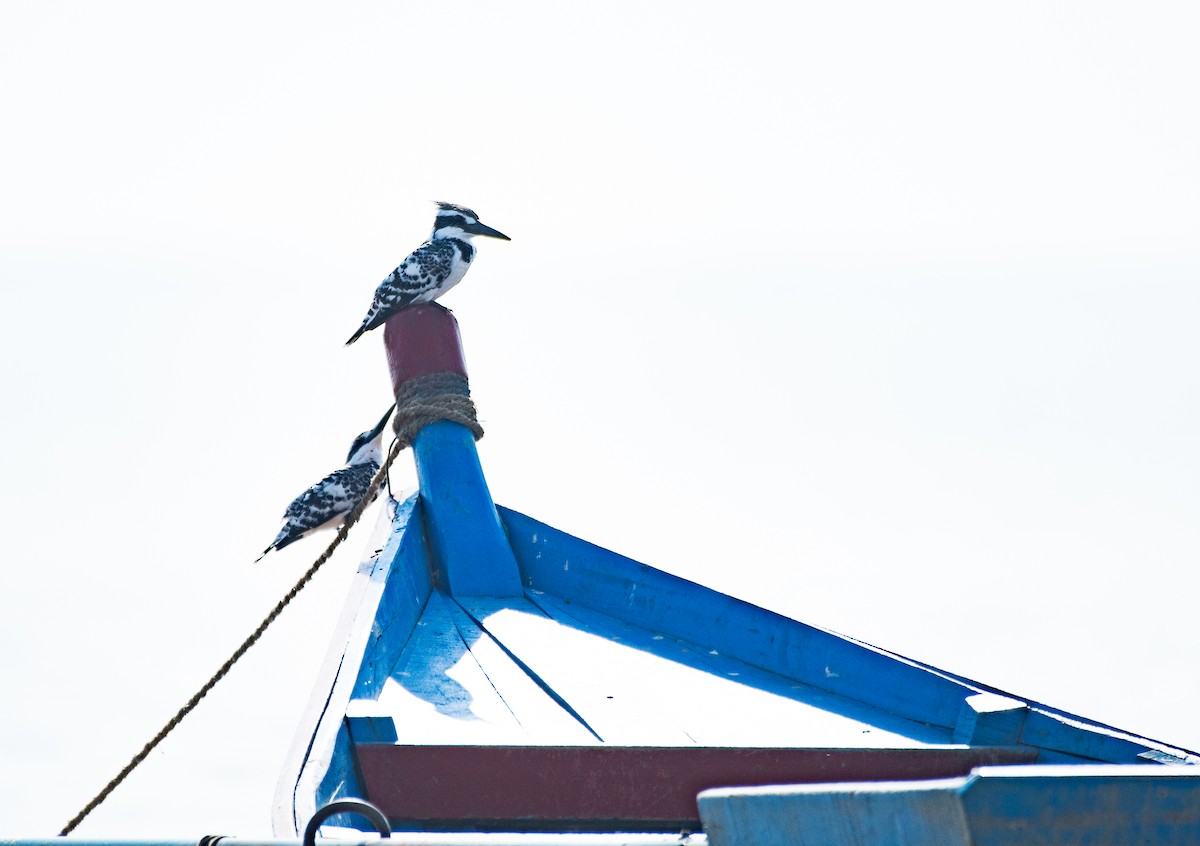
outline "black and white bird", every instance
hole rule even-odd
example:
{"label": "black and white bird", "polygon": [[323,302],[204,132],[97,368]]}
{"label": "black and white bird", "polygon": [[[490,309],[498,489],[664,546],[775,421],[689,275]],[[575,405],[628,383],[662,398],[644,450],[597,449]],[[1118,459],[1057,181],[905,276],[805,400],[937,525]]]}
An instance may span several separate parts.
{"label": "black and white bird", "polygon": [[407,257],[377,288],[373,302],[361,326],[345,344],[351,345],[364,333],[381,325],[394,314],[409,306],[433,301],[449,290],[462,279],[475,256],[476,249],[471,242],[472,236],[479,235],[511,241],[508,236],[480,222],[477,214],[468,208],[440,201],[431,237]]}
{"label": "black and white bird", "polygon": [[274,540],[255,561],[260,561],[270,550],[279,550],[316,531],[340,526],[343,518],[367,496],[373,502],[381,492],[378,485],[374,491],[369,490],[371,482],[380,468],[383,459],[382,442],[384,428],[394,409],[394,404],[373,428],[359,435],[354,441],[349,453],[346,466],[330,474],[294,499],[285,511],[283,526]]}

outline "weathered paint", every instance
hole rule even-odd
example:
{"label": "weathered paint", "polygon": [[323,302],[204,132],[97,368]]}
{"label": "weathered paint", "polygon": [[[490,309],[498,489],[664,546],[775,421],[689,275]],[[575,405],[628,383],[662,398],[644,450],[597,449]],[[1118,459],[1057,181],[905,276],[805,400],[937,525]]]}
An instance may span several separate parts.
{"label": "weathered paint", "polygon": [[394,666],[390,677],[372,699],[355,699],[349,703],[348,714],[355,719],[350,727],[356,743],[372,742],[371,735],[387,730],[377,727],[386,719],[393,727],[396,742],[445,744],[584,743],[595,741],[530,680],[449,596],[436,592],[430,599],[407,646]]}
{"label": "weathered paint", "polygon": [[949,731],[858,704],[721,654],[710,647],[657,634],[552,598],[453,598],[434,591],[415,626],[398,656],[386,604],[380,604],[380,647],[369,647],[363,663],[375,668],[370,685],[360,685],[348,707],[355,742],[373,742],[394,732],[399,743],[511,744],[516,743],[577,745],[602,742],[622,745],[819,746],[912,748],[953,742]]}
{"label": "weathered paint", "polygon": [[1192,846],[1200,841],[1200,774],[1192,767],[1098,766],[1026,766],[1022,767],[981,767],[965,778],[916,783],[848,784],[721,789],[702,792],[698,805],[711,846],[916,846],[1156,846]]}
{"label": "weathered paint", "polygon": [[456,373],[463,376],[467,375],[458,324],[450,311],[437,304],[423,304],[404,309],[387,320],[384,325],[384,345],[395,392],[406,381],[414,377],[435,373]]}
{"label": "weathered paint", "polygon": [[1156,752],[1179,763],[1199,763],[1200,759],[1187,751],[1162,745],[1118,730],[1096,726],[1076,717],[1031,706],[1021,729],[1021,742],[1093,762],[1132,763],[1161,762],[1162,758],[1151,758],[1144,753]]}
{"label": "weathered paint", "polygon": [[567,534],[509,509],[500,509],[527,588],[535,596],[544,593],[652,631],[687,640],[704,639],[723,654],[786,677],[910,719],[953,728],[964,698],[982,691],[884,651],[781,616],[647,566]]}
{"label": "weathered paint", "polygon": [[621,745],[646,745],[912,747],[951,742],[949,732],[902,719],[893,714],[862,707],[720,653],[712,645],[661,635],[543,594],[522,604],[475,598],[464,605],[485,631],[546,688],[553,691],[601,741]]}
{"label": "weathered paint", "polygon": [[1080,767],[980,768],[959,791],[976,846],[1114,846],[1126,844],[1195,846],[1200,840],[1200,773],[1193,767],[1087,766]]}
{"label": "weathered paint", "polygon": [[750,785],[884,779],[920,779],[965,774],[978,764],[1027,761],[1031,753],[1010,749],[949,747],[910,749],[824,749],[615,746],[450,746],[382,744],[357,746],[358,758],[369,801],[381,808],[398,828],[568,830],[696,830],[700,820],[695,798],[702,789],[729,784]]}
{"label": "weathered paint", "polygon": [[[951,730],[963,729],[976,715],[964,715],[967,699],[982,693],[1006,695],[999,691],[855,640],[784,617],[657,570],[567,534],[510,509],[500,508],[528,592],[535,601],[544,594],[570,607],[583,607],[662,635],[711,643],[721,654],[849,700],[910,720]],[[1024,716],[1008,715],[1020,725],[1018,743],[1040,749],[1058,760],[1109,762],[1200,762],[1193,753],[1079,718],[1031,701]],[[983,719],[981,738],[1000,725],[991,714]]]}
{"label": "weathered paint", "polygon": [[976,745],[1010,745],[1019,743],[1025,719],[1029,712],[1028,705],[1022,701],[990,693],[980,693],[965,698],[954,731],[954,741]]}
{"label": "weathered paint", "polygon": [[[353,690],[366,686],[362,680],[374,677],[374,654],[385,653],[391,641],[376,637],[375,623],[381,604],[387,609],[383,615],[400,647],[406,640],[431,590],[427,574],[422,584],[421,573],[429,573],[421,531],[409,531],[414,524],[419,527],[419,505],[415,495],[400,504],[390,500],[379,521],[386,529],[386,544],[370,543],[369,549],[383,548],[378,555],[371,554],[359,567],[311,697],[281,773],[272,812],[273,829],[277,835],[295,836],[318,808],[332,799],[363,793],[343,718]],[[393,569],[397,577],[388,578]]]}
{"label": "weathered paint", "polygon": [[417,435],[413,447],[427,533],[440,582],[453,596],[517,596],[521,594],[519,571],[483,475],[472,433],[460,424],[447,421],[439,421],[426,426]]}
{"label": "weathered paint", "polygon": [[374,617],[368,618],[365,614],[355,623],[368,631],[359,661],[352,694],[353,698],[376,698],[399,656],[408,643],[423,610],[433,591],[428,548],[422,523],[423,504],[415,495],[399,505],[393,525],[394,537],[404,540],[402,544],[388,548],[381,559],[392,551],[393,559],[384,566],[373,567],[365,574],[370,583],[369,594],[362,597],[365,603],[374,602]]}
{"label": "weathered paint", "polygon": [[957,791],[965,782],[965,778],[907,783],[834,784],[715,789],[702,792],[698,798],[699,812],[711,846],[972,846],[966,816]]}

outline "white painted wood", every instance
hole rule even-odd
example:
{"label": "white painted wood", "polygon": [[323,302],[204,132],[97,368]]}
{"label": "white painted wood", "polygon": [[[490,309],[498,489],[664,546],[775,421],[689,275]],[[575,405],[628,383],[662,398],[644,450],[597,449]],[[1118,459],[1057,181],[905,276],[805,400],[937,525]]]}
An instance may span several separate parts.
{"label": "white painted wood", "polygon": [[1027,703],[999,694],[984,692],[967,697],[964,701],[954,731],[954,741],[962,743],[976,745],[1014,745],[1020,742],[1021,730],[1028,711]]}
{"label": "white painted wood", "polygon": [[467,618],[456,620],[450,609],[454,602],[436,591],[431,597],[406,646],[376,701],[356,701],[351,703],[353,717],[373,713],[390,714],[395,722],[399,742],[440,744],[527,743],[527,736],[488,680],[468,647],[483,635]]}
{"label": "white painted wood", "polygon": [[[553,698],[489,635],[485,634],[472,644],[471,649],[474,658],[496,693],[525,732],[527,744],[575,746],[599,744],[599,740],[567,710]],[[456,614],[464,620],[472,620],[466,612],[459,607]]]}
{"label": "white painted wood", "polygon": [[711,846],[972,846],[966,818],[958,793],[966,779],[949,779],[914,783],[895,782],[722,789],[703,791],[697,800],[705,832]]}
{"label": "white painted wood", "polygon": [[639,683],[650,675],[646,665],[669,663],[595,634],[565,626],[544,615],[533,606],[511,607],[514,603],[491,600],[472,600],[466,607],[498,641],[570,705],[605,743],[619,745],[691,745],[696,742],[672,719],[672,700],[661,701],[660,688],[648,690]]}
{"label": "white painted wood", "polygon": [[542,690],[445,594],[433,593],[409,641],[376,700],[363,699],[350,701],[347,713],[351,717],[390,716],[395,723],[398,744],[545,744],[584,745],[597,742]]}
{"label": "white painted wood", "polygon": [[853,707],[827,693],[707,649],[625,624],[594,612],[583,612],[544,596],[536,598],[536,604],[488,600],[469,600],[467,607],[489,633],[562,697],[608,743],[623,745],[808,746],[911,748],[949,741],[948,733],[863,707]]}
{"label": "white painted wood", "polygon": [[[729,746],[835,746],[851,748],[908,748],[952,742],[949,733],[942,728],[919,723],[839,696],[700,645],[632,625],[544,594],[536,598],[537,605],[562,624],[597,631],[616,641],[659,656],[676,665],[665,672],[656,666],[643,683],[662,687],[671,695],[686,689],[690,695],[676,699],[676,717],[685,730],[701,744]],[[702,626],[697,627],[698,638],[708,636]]]}
{"label": "white painted wood", "polygon": [[963,702],[976,714],[1007,711],[1028,707],[1026,702],[996,693],[984,692],[967,697]]}
{"label": "white painted wood", "polygon": [[[344,609],[331,638],[329,650],[321,666],[313,691],[282,769],[272,807],[272,830],[279,837],[296,837],[316,810],[314,798],[334,756],[337,732],[342,723],[342,714],[354,686],[358,660],[371,636],[375,611],[384,590],[387,573],[393,561],[403,533],[393,531],[397,508],[411,508],[411,501],[399,503],[389,499],[380,512],[373,534],[367,546],[368,554],[351,583]],[[355,656],[352,667],[344,667],[344,656]]]}

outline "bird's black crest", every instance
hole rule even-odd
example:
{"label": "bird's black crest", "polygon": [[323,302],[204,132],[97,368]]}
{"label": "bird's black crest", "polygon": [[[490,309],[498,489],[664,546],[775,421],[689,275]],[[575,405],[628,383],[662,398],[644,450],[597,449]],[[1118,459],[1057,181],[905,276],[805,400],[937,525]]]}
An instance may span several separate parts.
{"label": "bird's black crest", "polygon": [[466,207],[450,203],[438,201],[437,204],[439,208],[439,215],[443,213],[456,213],[468,216],[474,220],[478,221],[479,217],[474,211]]}

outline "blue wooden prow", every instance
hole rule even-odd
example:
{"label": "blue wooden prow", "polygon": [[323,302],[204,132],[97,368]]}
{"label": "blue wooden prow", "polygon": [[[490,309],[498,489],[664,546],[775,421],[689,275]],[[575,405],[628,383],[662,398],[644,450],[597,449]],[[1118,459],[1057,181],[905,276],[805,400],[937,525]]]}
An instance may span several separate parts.
{"label": "blue wooden prow", "polygon": [[[453,596],[505,597],[521,595],[522,587],[518,566],[484,477],[472,431],[460,423],[442,420],[425,425],[416,435],[413,445],[426,533],[432,549],[434,573],[441,587]],[[449,311],[433,303],[405,309],[388,320],[383,333],[394,392],[399,393],[407,381],[432,374],[453,373],[466,378],[467,374],[457,321]],[[396,415],[401,416],[406,409],[399,407]]]}
{"label": "blue wooden prow", "polygon": [[363,562],[285,770],[276,803],[276,833],[296,834],[321,804],[348,796],[364,797],[382,808],[397,829],[479,828],[500,831],[694,831],[701,821],[695,795],[717,786],[906,781],[963,777],[978,765],[1051,763],[1190,764],[1200,759],[1191,753],[1088,721],[757,607],[629,559],[493,502],[474,446],[479,427],[467,401],[466,369],[456,320],[438,305],[403,310],[387,322],[384,335],[405,443],[412,443],[421,491],[385,513],[389,538]]}

